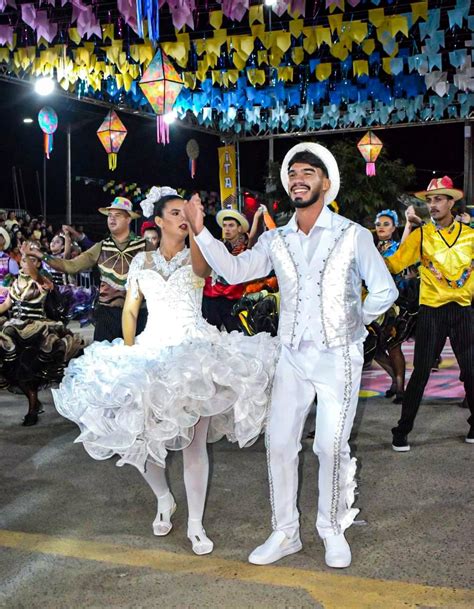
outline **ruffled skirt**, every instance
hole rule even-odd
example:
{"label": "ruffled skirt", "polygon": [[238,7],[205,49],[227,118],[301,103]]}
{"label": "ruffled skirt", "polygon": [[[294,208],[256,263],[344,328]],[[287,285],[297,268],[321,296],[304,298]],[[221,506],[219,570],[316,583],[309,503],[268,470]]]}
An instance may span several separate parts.
{"label": "ruffled skirt", "polygon": [[63,323],[46,320],[24,320],[0,318],[0,388],[6,388],[13,391],[21,386],[29,385],[41,388],[59,384],[63,376],[65,367],[72,358],[76,356],[82,351],[83,345],[82,340],[69,331]]}
{"label": "ruffled skirt", "polygon": [[164,468],[167,450],[179,450],[188,446],[193,438],[194,427],[201,417],[211,417],[207,441],[213,442],[225,437],[241,446],[249,445],[257,439],[265,424],[275,364],[278,354],[278,341],[267,334],[248,337],[236,332],[230,334],[217,332],[211,336],[187,339],[179,345],[159,348],[137,344],[127,348],[121,340],[97,342],[86,348],[83,356],[71,362],[59,389],[53,391],[55,405],[60,414],[73,421],[79,426],[81,433],[77,440],[95,460],[107,459],[116,454],[120,456],[117,465],[131,464],[143,471],[148,458]]}

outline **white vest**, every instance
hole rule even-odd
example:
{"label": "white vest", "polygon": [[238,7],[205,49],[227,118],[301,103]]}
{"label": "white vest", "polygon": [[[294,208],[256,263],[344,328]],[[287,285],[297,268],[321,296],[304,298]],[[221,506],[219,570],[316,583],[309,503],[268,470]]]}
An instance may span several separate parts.
{"label": "white vest", "polygon": [[330,348],[349,344],[360,340],[367,334],[363,323],[361,294],[362,282],[355,258],[355,238],[360,226],[340,216],[334,216],[335,227],[333,240],[323,263],[323,268],[317,282],[312,275],[304,275],[302,262],[289,246],[284,227],[272,231],[269,246],[271,261],[277,277],[280,289],[280,299],[279,336],[282,343],[293,349],[297,349],[309,320],[314,311],[308,312],[303,304],[309,300],[305,297],[315,289],[315,282],[321,305],[319,313],[322,331],[321,349]]}

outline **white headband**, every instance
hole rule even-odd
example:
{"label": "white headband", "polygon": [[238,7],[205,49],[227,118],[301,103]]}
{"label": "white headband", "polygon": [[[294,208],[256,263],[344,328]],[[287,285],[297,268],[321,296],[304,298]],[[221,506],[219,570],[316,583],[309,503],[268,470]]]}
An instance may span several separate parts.
{"label": "white headband", "polygon": [[142,208],[144,216],[148,218],[152,216],[154,212],[154,204],[162,198],[166,196],[175,195],[179,196],[176,190],[172,188],[167,186],[159,187],[153,186],[149,191],[145,199],[140,203],[140,207]]}

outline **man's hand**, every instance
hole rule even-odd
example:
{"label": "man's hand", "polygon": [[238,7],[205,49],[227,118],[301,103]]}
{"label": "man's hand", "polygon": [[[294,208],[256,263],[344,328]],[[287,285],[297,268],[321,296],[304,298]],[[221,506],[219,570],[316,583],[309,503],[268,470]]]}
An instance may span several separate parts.
{"label": "man's hand", "polygon": [[406,208],[405,215],[406,221],[413,225],[418,226],[422,225],[422,220],[416,215],[415,210],[413,205],[411,205]]}
{"label": "man's hand", "polygon": [[201,232],[204,226],[204,209],[200,198],[198,194],[194,194],[185,204],[184,209],[184,213],[185,217],[191,228],[191,229],[196,236]]}
{"label": "man's hand", "polygon": [[36,245],[31,243],[31,242],[26,241],[20,246],[20,251],[23,255],[27,256],[31,256],[36,258],[40,260],[43,258],[43,253]]}

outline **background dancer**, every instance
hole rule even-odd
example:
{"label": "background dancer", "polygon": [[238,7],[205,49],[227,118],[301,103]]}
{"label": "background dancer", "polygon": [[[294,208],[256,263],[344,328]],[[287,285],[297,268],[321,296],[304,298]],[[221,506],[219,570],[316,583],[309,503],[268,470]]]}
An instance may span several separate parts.
{"label": "background dancer", "polygon": [[474,293],[474,276],[472,272],[472,265],[474,250],[474,230],[454,219],[451,211],[456,201],[462,199],[463,191],[454,188],[452,180],[447,176],[431,181],[426,190],[415,194],[426,203],[432,222],[414,230],[393,255],[385,259],[391,272],[395,274],[421,260],[420,308],[417,321],[413,371],[407,386],[402,404],[401,416],[396,427],[392,429],[392,447],[397,452],[409,452],[408,434],[412,431],[421,400],[435,360],[440,355],[448,336],[458,363],[466,392],[466,400],[471,412],[468,422],[470,426],[465,442],[474,443],[474,323],[472,305]]}
{"label": "background dancer", "polygon": [[[99,298],[95,313],[95,328],[94,341],[111,340],[122,336],[121,320],[125,294],[125,286],[129,267],[132,260],[136,254],[146,249],[146,243],[145,239],[135,236],[130,228],[131,221],[141,216],[132,210],[132,204],[129,200],[122,197],[116,197],[108,207],[100,208],[99,212],[107,216],[107,225],[110,232],[110,236],[94,245],[89,249],[72,260],[57,258],[37,250],[28,250],[27,254],[38,257],[54,269],[63,273],[74,274],[97,266],[100,273],[100,279]],[[146,322],[146,311],[141,309],[137,324],[137,333],[142,332]]]}
{"label": "background dancer", "polygon": [[[22,254],[20,273],[9,288],[9,295],[0,306],[0,315],[11,309],[13,314],[10,320],[5,317],[0,318],[0,388],[6,388],[10,390],[20,389],[28,399],[29,407],[22,424],[26,426],[36,425],[41,409],[41,404],[38,398],[39,389],[59,383],[63,375],[65,364],[82,350],[82,341],[68,330],[61,320],[51,318],[57,311],[48,310],[47,303],[48,294],[55,289],[54,284],[41,274],[41,264],[37,258]],[[39,242],[31,242],[30,249],[39,249]]]}

